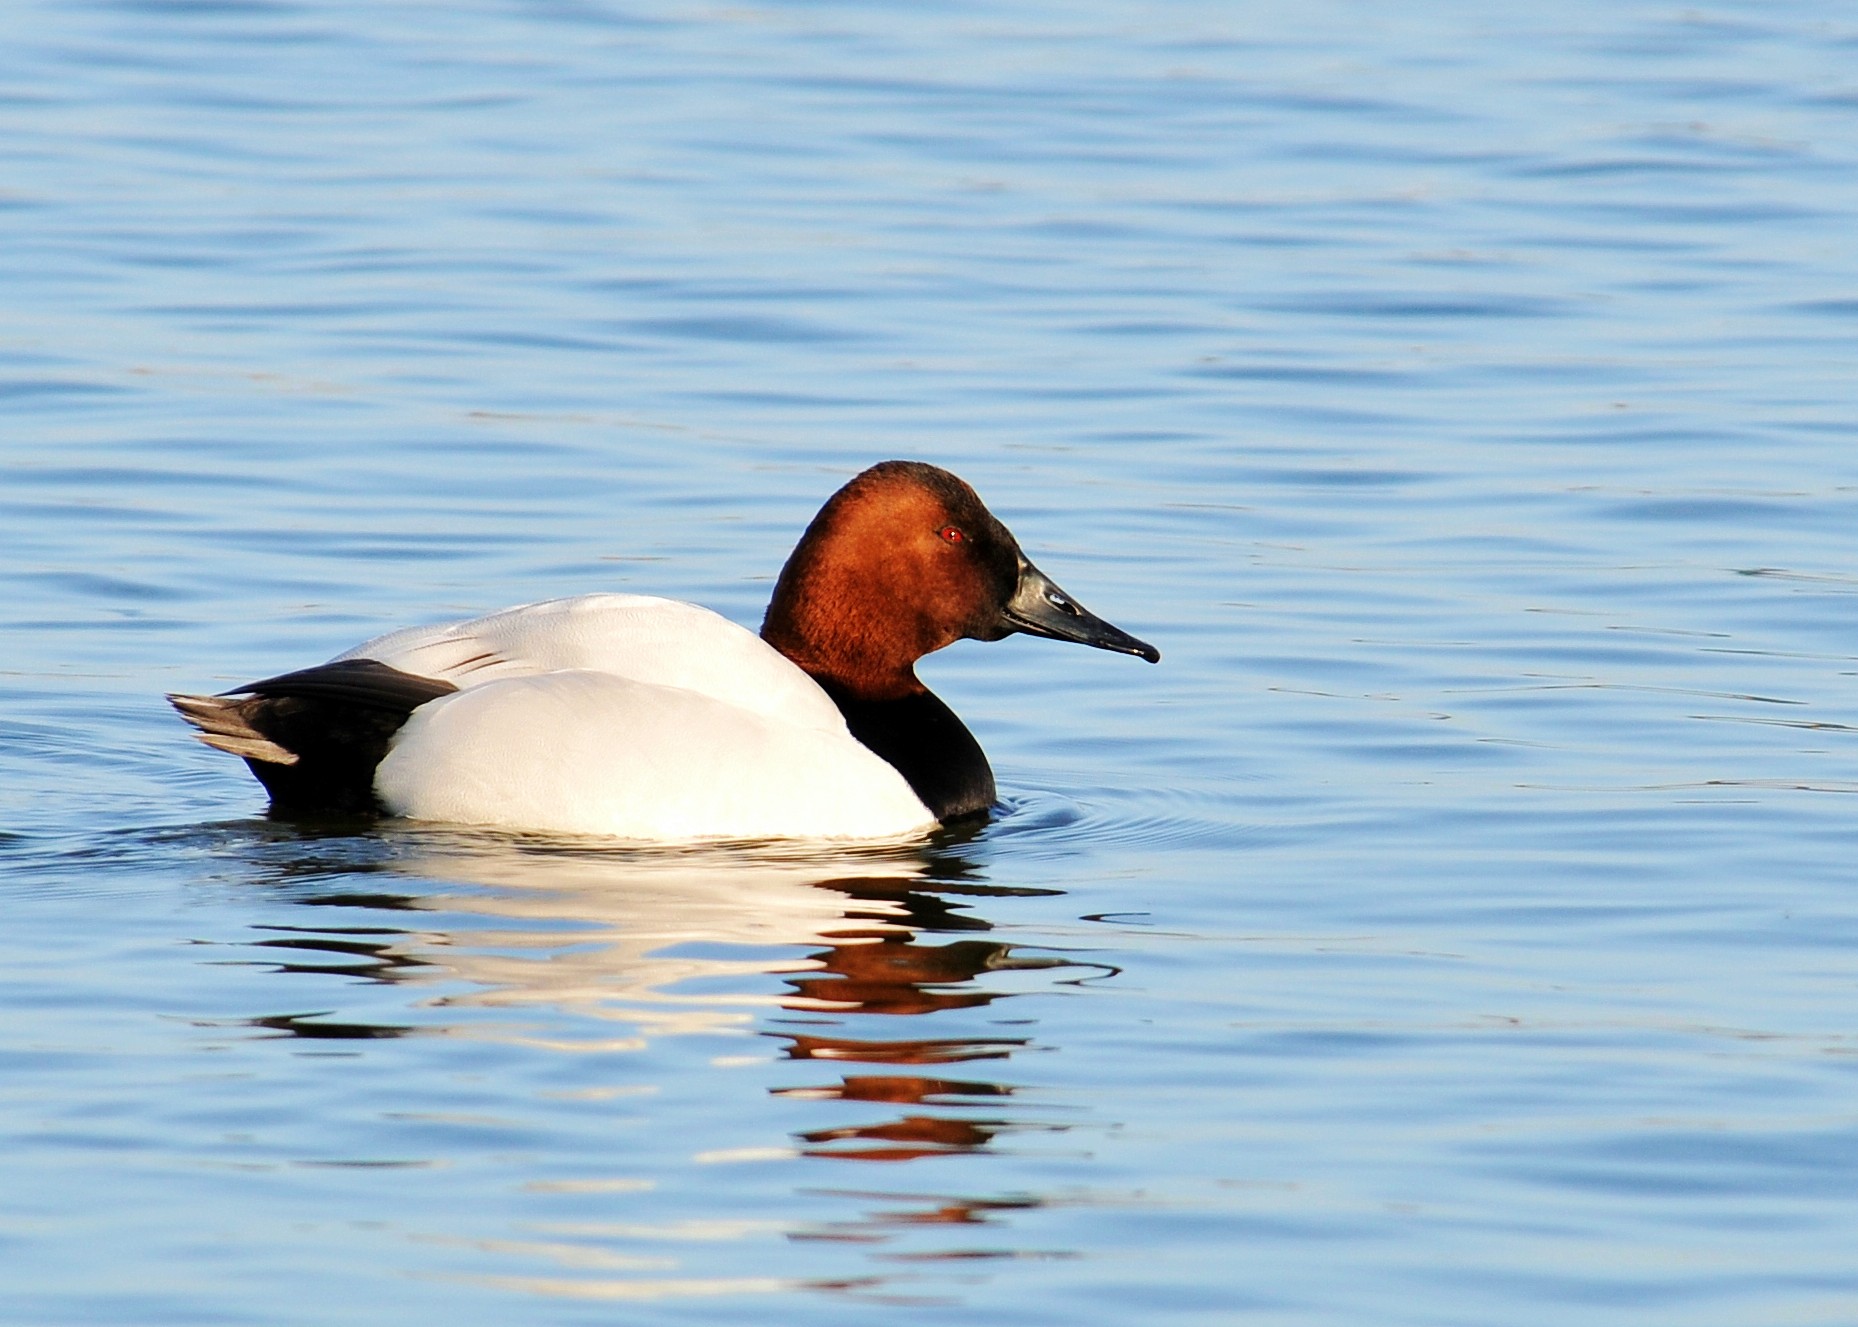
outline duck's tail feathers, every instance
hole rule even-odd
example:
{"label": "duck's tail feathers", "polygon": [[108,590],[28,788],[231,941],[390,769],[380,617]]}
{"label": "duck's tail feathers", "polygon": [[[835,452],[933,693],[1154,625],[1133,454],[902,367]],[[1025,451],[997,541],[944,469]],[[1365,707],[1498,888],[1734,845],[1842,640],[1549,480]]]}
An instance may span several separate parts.
{"label": "duck's tail feathers", "polygon": [[458,689],[450,683],[406,673],[374,660],[348,659],[249,684],[219,696],[169,695],[168,700],[208,746],[242,757],[270,794],[273,813],[308,815],[374,814],[381,809],[373,791],[374,772],[401,726],[417,707]]}
{"label": "duck's tail feathers", "polygon": [[295,765],[300,759],[298,754],[279,745],[254,728],[244,712],[263,703],[258,700],[170,693],[166,698],[186,721],[199,730],[198,737],[204,744],[248,760],[280,765]]}

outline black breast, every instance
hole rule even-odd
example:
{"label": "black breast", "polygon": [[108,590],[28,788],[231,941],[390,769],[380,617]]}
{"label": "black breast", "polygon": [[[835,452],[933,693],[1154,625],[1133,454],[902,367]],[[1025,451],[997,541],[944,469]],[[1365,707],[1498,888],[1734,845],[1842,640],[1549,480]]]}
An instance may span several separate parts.
{"label": "black breast", "polygon": [[823,679],[821,685],[838,705],[853,736],[899,771],[916,794],[940,821],[986,812],[995,803],[996,791],[991,768],[978,742],[951,709],[932,693],[925,691],[898,699],[875,701],[853,698]]}

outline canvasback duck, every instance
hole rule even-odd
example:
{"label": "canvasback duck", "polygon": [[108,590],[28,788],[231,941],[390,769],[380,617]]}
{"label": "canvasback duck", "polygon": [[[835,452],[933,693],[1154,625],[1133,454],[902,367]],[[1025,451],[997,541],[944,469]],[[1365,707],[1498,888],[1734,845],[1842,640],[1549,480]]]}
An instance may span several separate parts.
{"label": "canvasback duck", "polygon": [[206,744],[242,757],[269,793],[274,815],[389,814],[424,820],[657,841],[780,838],[883,839],[918,835],[940,822],[985,812],[995,803],[995,779],[980,746],[958,717],[916,678],[916,660],[959,639],[999,640],[1016,631],[1159,660],[1159,651],[1084,610],[1024,557],[1014,537],[955,474],[921,462],[887,461],[862,472],[832,496],[810,524],[779,575],[759,637],[703,607],[654,597],[604,592],[519,606],[473,620],[395,631],[359,645],[327,663],[209,696],[168,697]]}

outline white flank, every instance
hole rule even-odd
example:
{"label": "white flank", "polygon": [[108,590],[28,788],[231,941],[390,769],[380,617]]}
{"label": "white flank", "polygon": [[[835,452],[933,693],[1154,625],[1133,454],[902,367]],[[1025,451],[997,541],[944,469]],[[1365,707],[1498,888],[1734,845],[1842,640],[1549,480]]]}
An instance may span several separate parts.
{"label": "white flank", "polygon": [[888,839],[921,834],[936,822],[897,771],[850,736],[835,705],[811,679],[752,633],[698,606],[650,597],[606,594],[529,605],[468,622],[392,632],[340,656],[371,658],[410,673],[451,681],[462,689],[416,709],[376,772],[376,790],[389,810],[409,818],[664,841],[771,838]]}

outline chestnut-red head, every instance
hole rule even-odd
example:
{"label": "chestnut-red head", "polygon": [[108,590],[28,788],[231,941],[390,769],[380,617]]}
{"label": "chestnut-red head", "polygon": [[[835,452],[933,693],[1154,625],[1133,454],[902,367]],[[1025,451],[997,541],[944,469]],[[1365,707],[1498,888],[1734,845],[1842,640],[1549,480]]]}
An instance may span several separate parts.
{"label": "chestnut-red head", "polygon": [[806,671],[866,700],[890,699],[923,690],[912,669],[916,660],[959,639],[997,640],[1017,631],[1069,640],[1158,661],[1158,651],[1082,609],[1025,559],[1010,531],[990,513],[970,486],[946,470],[920,462],[887,461],[863,471],[832,496],[811,523],[780,573],[762,630],[765,639]]}

